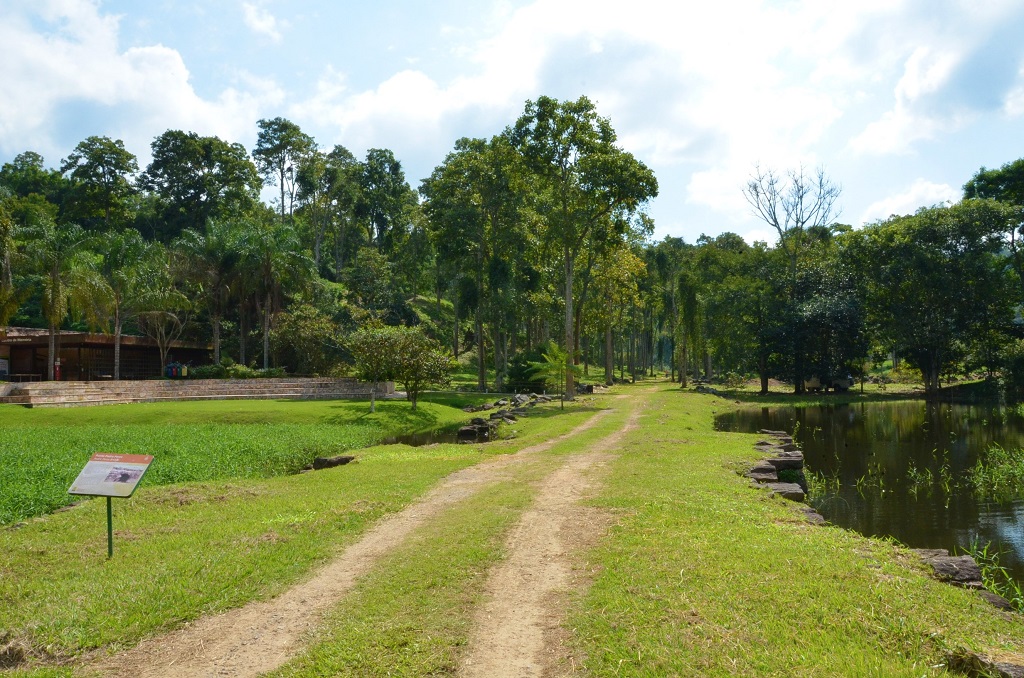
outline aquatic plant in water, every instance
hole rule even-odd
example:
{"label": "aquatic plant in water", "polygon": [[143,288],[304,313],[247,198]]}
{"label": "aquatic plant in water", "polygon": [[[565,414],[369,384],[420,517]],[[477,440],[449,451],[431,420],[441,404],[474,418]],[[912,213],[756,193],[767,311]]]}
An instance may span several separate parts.
{"label": "aquatic plant in water", "polygon": [[969,481],[972,488],[979,497],[1001,502],[1006,502],[1024,498],[1024,448],[1006,449],[994,443],[979,455],[979,459],[969,473]]}

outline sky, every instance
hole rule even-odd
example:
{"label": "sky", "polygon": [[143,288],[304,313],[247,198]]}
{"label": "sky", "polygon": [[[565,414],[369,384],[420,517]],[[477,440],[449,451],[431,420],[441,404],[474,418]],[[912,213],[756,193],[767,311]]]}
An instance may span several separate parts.
{"label": "sky", "polygon": [[587,95],[614,127],[620,145],[654,170],[661,192],[649,205],[657,240],[672,234],[693,243],[701,234],[738,233],[748,240],[775,241],[775,234],[754,216],[741,191],[756,168],[822,170],[842,188],[838,221],[856,226],[960,198],[962,185],[981,167],[995,168],[1024,155],[1024,2],[1020,0],[860,0],[856,2],[728,0],[695,3],[689,0],[461,0],[352,2],[347,0],[109,0],[0,0],[0,163],[31,149],[54,167],[91,134],[121,139],[145,167],[153,139],[168,129],[183,129],[254,147],[258,120],[283,116],[296,123],[326,150],[339,143],[361,158],[369,148],[390,148],[401,162],[411,185],[416,188],[462,137],[491,137],[516,121],[527,101],[545,95],[565,100]]}

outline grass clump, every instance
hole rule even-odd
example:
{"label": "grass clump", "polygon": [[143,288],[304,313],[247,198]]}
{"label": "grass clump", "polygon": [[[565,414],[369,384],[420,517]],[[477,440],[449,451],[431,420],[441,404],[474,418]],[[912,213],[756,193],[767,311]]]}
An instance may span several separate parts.
{"label": "grass clump", "polygon": [[975,539],[967,550],[968,554],[976,561],[982,574],[982,581],[986,589],[1006,599],[1016,612],[1024,612],[1024,592],[1018,582],[1014,580],[1006,568],[1000,564],[1000,552],[989,543],[982,547],[979,542]]}
{"label": "grass clump", "polygon": [[994,443],[981,453],[975,465],[969,472],[969,481],[974,492],[983,498],[1001,502],[1006,502],[1024,498],[1024,448],[1006,449]]}

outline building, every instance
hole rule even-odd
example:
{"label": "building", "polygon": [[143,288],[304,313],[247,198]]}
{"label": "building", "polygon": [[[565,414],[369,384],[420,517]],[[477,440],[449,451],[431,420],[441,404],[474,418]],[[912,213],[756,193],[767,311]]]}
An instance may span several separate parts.
{"label": "building", "polygon": [[[72,381],[88,381],[112,379],[114,371],[114,335],[61,331],[57,338],[61,380]],[[12,381],[29,381],[46,380],[48,372],[47,368],[49,333],[44,329],[0,327],[0,378]],[[120,374],[122,379],[146,379],[160,376],[160,354],[156,342],[145,336],[124,335],[121,339]],[[187,364],[200,365],[210,363],[211,346],[175,340],[171,345],[167,359]]]}

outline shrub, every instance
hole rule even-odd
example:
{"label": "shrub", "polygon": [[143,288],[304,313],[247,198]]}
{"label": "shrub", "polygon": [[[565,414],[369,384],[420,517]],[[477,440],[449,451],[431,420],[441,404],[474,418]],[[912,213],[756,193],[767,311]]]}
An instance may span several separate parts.
{"label": "shrub", "polygon": [[533,363],[539,362],[542,358],[539,352],[535,351],[530,353],[521,352],[516,354],[509,360],[508,369],[508,389],[514,392],[533,392],[540,393],[545,389],[544,379],[534,374]]}

